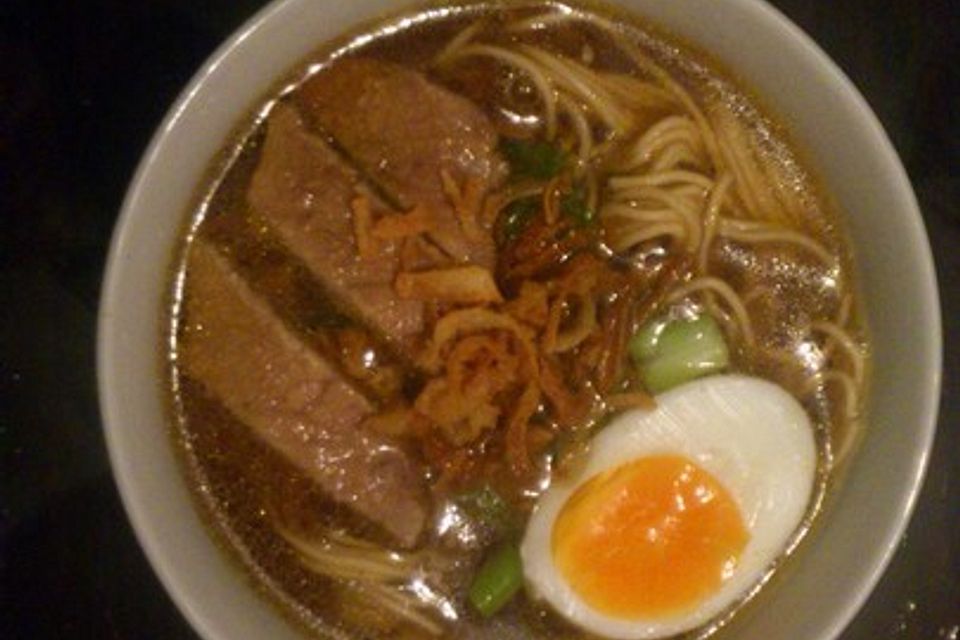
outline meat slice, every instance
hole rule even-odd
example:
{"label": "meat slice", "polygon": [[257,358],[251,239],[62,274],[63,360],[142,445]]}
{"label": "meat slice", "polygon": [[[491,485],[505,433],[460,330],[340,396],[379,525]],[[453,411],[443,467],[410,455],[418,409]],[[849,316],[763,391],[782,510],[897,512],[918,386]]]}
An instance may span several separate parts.
{"label": "meat slice", "polygon": [[202,385],[263,440],[318,483],[333,500],[346,505],[382,527],[404,546],[414,545],[425,523],[423,479],[415,463],[393,442],[364,428],[361,422],[373,412],[369,403],[343,380],[330,365],[293,335],[210,245],[199,239],[191,249],[185,314],[189,323],[180,354],[183,371]]}
{"label": "meat slice", "polygon": [[405,208],[426,204],[436,217],[436,228],[430,237],[454,258],[492,268],[495,256],[491,234],[485,229],[479,234],[465,234],[444,190],[440,172],[447,171],[457,184],[463,184],[469,176],[485,187],[495,187],[505,177],[505,166],[496,149],[497,135],[494,126],[480,109],[467,99],[432,82],[420,72],[392,63],[366,58],[348,58],[339,60],[304,83],[297,98],[308,120],[328,133],[381,189]]}
{"label": "meat slice", "polygon": [[259,164],[252,179],[247,198],[254,210],[271,226],[291,252],[301,260],[337,302],[412,359],[417,338],[423,326],[423,304],[416,301],[399,299],[392,286],[399,267],[399,243],[380,242],[375,256],[363,258],[359,255],[354,231],[351,201],[360,194],[371,203],[375,217],[386,208],[362,183],[357,173],[323,140],[306,132],[298,113],[291,107],[281,104],[274,109],[267,124],[267,133]]}

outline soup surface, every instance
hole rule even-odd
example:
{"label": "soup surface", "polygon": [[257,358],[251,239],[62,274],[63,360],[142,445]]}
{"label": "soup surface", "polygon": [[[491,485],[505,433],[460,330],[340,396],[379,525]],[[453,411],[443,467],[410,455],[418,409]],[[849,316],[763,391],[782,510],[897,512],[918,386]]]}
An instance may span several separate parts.
{"label": "soup surface", "polygon": [[358,638],[645,638],[710,635],[740,608],[801,541],[859,431],[869,354],[848,248],[837,217],[778,126],[744,89],[707,57],[632,18],[590,6],[534,2],[448,6],[409,13],[328,44],[279,83],[226,147],[183,239],[169,324],[170,395],[185,465],[210,528],[263,592],[309,633]]}

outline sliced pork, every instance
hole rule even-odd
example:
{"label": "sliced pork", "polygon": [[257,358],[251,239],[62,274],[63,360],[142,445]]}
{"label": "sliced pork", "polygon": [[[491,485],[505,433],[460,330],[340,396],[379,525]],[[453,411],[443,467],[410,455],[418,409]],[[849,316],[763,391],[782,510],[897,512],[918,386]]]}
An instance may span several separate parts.
{"label": "sliced pork", "polygon": [[406,210],[424,204],[434,213],[436,225],[430,236],[453,258],[493,268],[495,247],[488,229],[475,234],[464,232],[452,207],[441,177],[444,172],[459,186],[471,179],[482,188],[495,186],[505,177],[505,167],[496,149],[497,135],[493,125],[475,104],[431,81],[422,73],[403,66],[368,58],[341,59],[304,83],[296,97],[309,121],[329,134],[379,187]]}
{"label": "sliced pork", "polygon": [[192,247],[188,269],[191,276],[186,303],[187,330],[180,354],[182,370],[202,385],[263,440],[316,481],[333,500],[349,506],[393,535],[402,546],[414,546],[427,518],[423,500],[423,478],[416,464],[391,440],[366,430],[361,422],[374,412],[370,404],[338,375],[336,371],[283,325],[264,301],[257,297],[212,246],[199,239]]}
{"label": "sliced pork", "polygon": [[254,174],[248,194],[250,205],[273,229],[290,251],[305,264],[334,300],[412,359],[416,340],[423,326],[423,304],[417,301],[400,299],[392,288],[399,266],[399,242],[381,241],[374,255],[362,257],[358,250],[351,204],[359,195],[370,204],[374,218],[389,212],[379,199],[364,186],[357,173],[323,140],[307,132],[297,111],[281,103],[274,110],[267,124],[267,133],[259,164]]}

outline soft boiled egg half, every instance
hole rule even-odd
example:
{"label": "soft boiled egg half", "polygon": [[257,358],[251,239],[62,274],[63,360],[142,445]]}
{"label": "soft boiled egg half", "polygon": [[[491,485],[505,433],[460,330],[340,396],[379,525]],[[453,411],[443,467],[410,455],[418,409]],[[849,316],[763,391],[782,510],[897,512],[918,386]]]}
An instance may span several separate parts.
{"label": "soft boiled egg half", "polygon": [[790,543],[809,506],[816,475],[817,457],[812,425],[801,405],[781,387],[759,379],[736,375],[719,375],[691,382],[658,396],[656,410],[623,412],[595,437],[587,463],[574,475],[558,481],[543,494],[529,522],[521,548],[525,576],[530,590],[576,626],[604,637],[628,640],[667,637],[701,626],[750,593]]}

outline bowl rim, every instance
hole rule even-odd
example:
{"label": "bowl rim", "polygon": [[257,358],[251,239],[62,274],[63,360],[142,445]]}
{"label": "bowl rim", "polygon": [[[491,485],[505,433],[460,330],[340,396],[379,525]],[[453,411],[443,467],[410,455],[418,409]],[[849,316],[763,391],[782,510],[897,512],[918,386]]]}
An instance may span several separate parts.
{"label": "bowl rim", "polygon": [[[136,201],[150,180],[153,168],[164,149],[165,141],[221,67],[247,39],[295,5],[306,0],[272,0],[241,25],[203,62],[173,103],[158,126],[140,160],[125,195],[112,234],[104,270],[98,314],[96,357],[97,381],[102,426],[113,476],[123,505],[140,546],[167,593],[195,631],[204,638],[218,638],[204,609],[184,596],[180,578],[164,559],[170,552],[147,523],[147,506],[135,497],[136,479],[123,471],[123,449],[118,439],[119,405],[123,401],[113,384],[117,348],[114,318],[119,296],[117,285],[121,255],[130,245],[130,222],[137,216]],[[882,149],[897,183],[893,186],[907,197],[905,217],[919,240],[913,248],[923,276],[923,290],[917,293],[931,311],[927,318],[928,348],[920,355],[929,378],[929,390],[918,413],[918,455],[913,459],[909,486],[898,487],[897,511],[884,531],[874,532],[875,545],[879,550],[874,561],[842,608],[835,609],[823,640],[837,638],[866,603],[893,558],[919,498],[933,446],[937,424],[942,377],[942,313],[932,252],[921,211],[904,166],[881,122],[849,77],[808,34],[765,0],[723,0],[756,13],[765,22],[794,40],[855,108]],[[413,8],[426,3],[406,0],[397,8]],[[618,6],[623,0],[606,0]]]}
{"label": "bowl rim", "polygon": [[927,350],[917,357],[926,361],[925,369],[930,376],[926,400],[917,422],[923,429],[919,437],[921,454],[914,459],[910,486],[901,487],[900,509],[896,520],[884,532],[874,532],[881,540],[882,552],[844,608],[834,615],[824,640],[838,638],[853,621],[873,593],[893,559],[910,522],[922,490],[934,444],[938,423],[943,371],[943,344],[942,311],[936,270],[926,225],[913,187],[899,154],[880,120],[864,96],[843,69],[827,54],[813,38],[778,9],[765,0],[727,0],[742,5],[755,4],[758,11],[797,41],[826,73],[837,82],[845,97],[855,106],[889,161],[897,183],[894,188],[906,196],[911,229],[919,240],[915,248],[923,275],[924,290],[918,295],[929,304],[928,330],[930,337]]}
{"label": "bowl rim", "polygon": [[148,507],[134,495],[136,482],[132,476],[125,473],[122,458],[123,452],[118,433],[120,398],[112,383],[116,373],[113,353],[118,349],[113,319],[119,296],[117,284],[120,270],[120,258],[130,243],[130,224],[136,215],[136,202],[150,180],[150,175],[170,134],[196,102],[201,91],[229,57],[250,37],[283,11],[287,5],[300,0],[270,0],[267,4],[256,12],[229,35],[202,63],[179,93],[160,121],[141,157],[123,199],[118,217],[115,223],[106,258],[97,318],[96,355],[97,383],[102,426],[113,478],[134,534],[148,562],[167,594],[195,632],[205,640],[219,640],[214,625],[203,608],[185,596],[180,575],[171,569],[165,559],[169,552],[165,544],[148,524]]}

